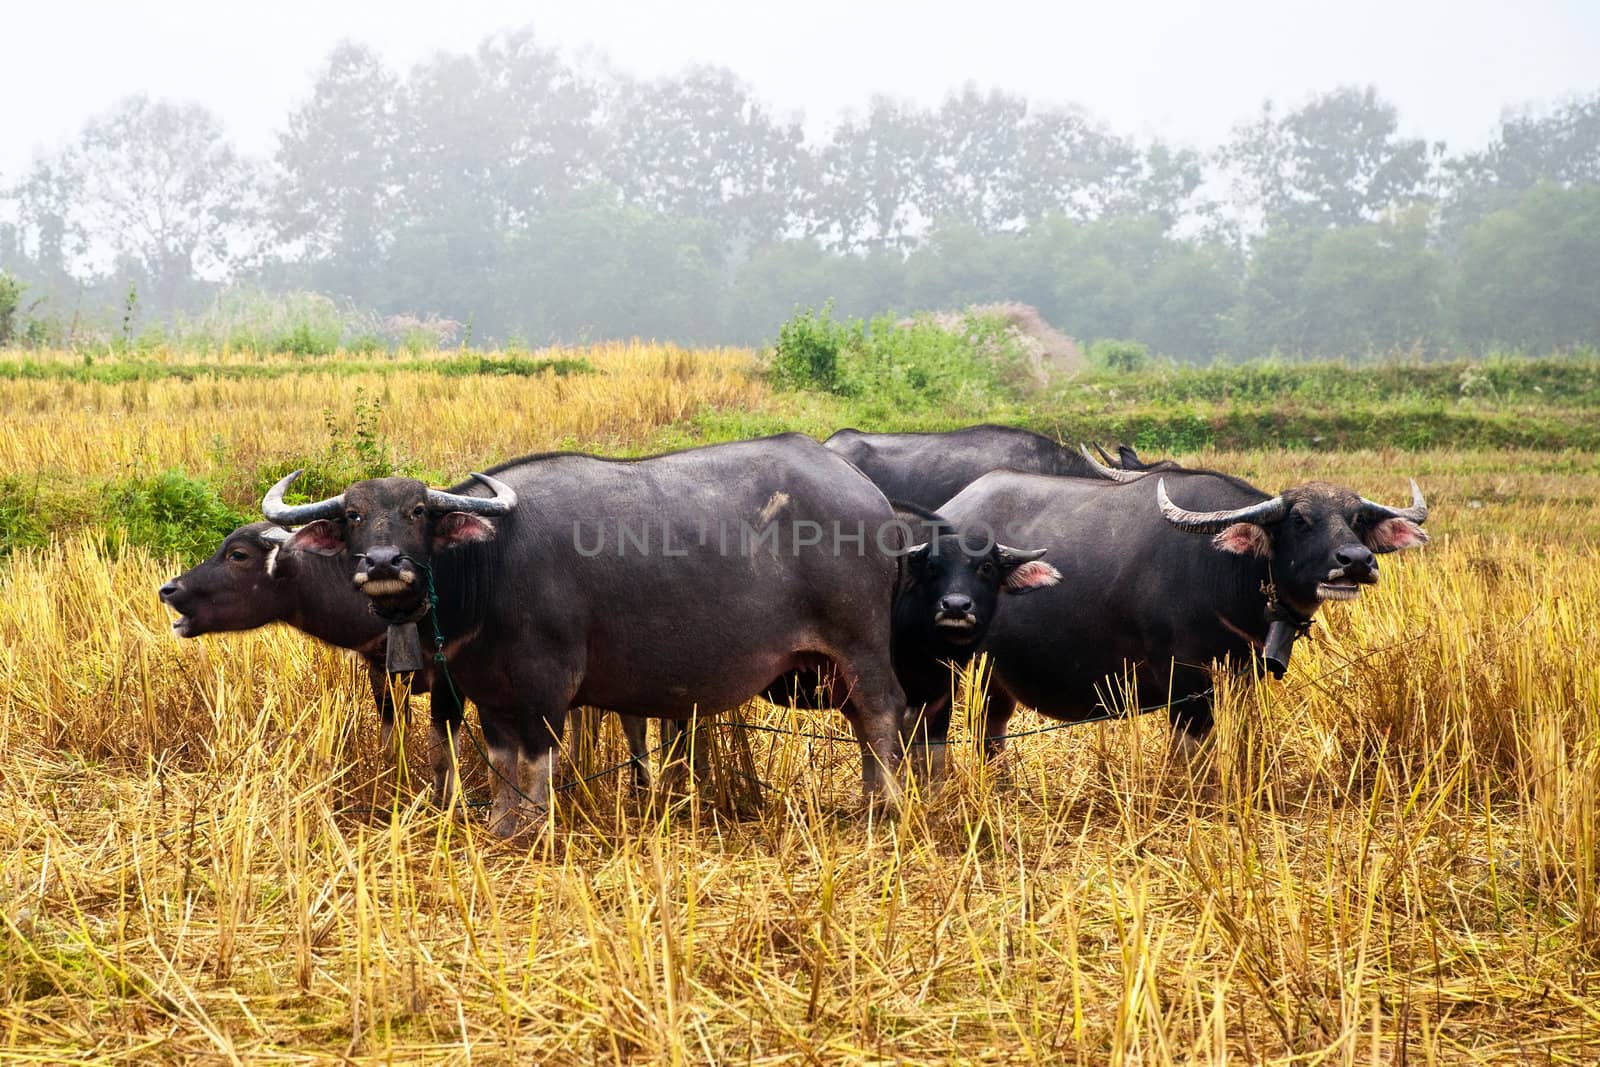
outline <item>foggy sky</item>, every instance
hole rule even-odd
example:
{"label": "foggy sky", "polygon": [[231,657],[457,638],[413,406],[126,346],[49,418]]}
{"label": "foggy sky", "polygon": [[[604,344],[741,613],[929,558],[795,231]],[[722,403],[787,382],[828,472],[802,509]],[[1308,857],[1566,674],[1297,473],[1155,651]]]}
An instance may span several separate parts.
{"label": "foggy sky", "polygon": [[1211,148],[1269,97],[1291,106],[1339,84],[1372,84],[1400,110],[1403,133],[1447,141],[1456,150],[1484,145],[1504,109],[1600,89],[1600,3],[1568,0],[1295,3],[1277,0],[1201,4],[1188,0],[1107,3],[813,0],[797,4],[744,0],[644,3],[622,0],[280,1],[253,5],[180,0],[147,3],[5,0],[0,55],[0,183],[16,178],[38,149],[52,150],[74,137],[85,120],[132,92],[199,102],[220,115],[233,139],[248,152],[267,153],[288,111],[307,94],[322,57],[343,37],[368,42],[401,70],[436,50],[469,51],[488,32],[531,24],[541,40],[573,54],[590,47],[636,75],[662,75],[699,61],[732,68],[783,114],[803,113],[812,132],[879,92],[931,105],[967,80],[1020,93],[1034,102],[1078,103],[1118,132]]}

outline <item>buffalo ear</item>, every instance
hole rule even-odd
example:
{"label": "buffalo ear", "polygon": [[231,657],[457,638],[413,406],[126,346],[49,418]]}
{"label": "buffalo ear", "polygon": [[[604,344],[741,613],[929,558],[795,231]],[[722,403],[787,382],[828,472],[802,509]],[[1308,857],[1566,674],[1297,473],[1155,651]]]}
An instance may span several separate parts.
{"label": "buffalo ear", "polygon": [[1024,593],[1058,584],[1063,576],[1055,567],[1040,560],[1046,550],[1022,550],[1003,545],[996,545],[995,551],[1004,574],[1004,591],[1013,594]]}
{"label": "buffalo ear", "polygon": [[926,571],[927,565],[932,549],[932,541],[925,541],[908,547],[903,554],[903,570],[905,574],[914,577],[921,577]]}
{"label": "buffalo ear", "polygon": [[494,526],[482,517],[459,511],[444,513],[435,521],[433,529],[433,546],[435,550],[443,550],[462,545],[493,540],[497,534]]}
{"label": "buffalo ear", "polygon": [[302,527],[284,541],[282,547],[290,551],[304,551],[326,556],[338,555],[346,549],[344,530],[339,523],[325,519],[318,519]]}
{"label": "buffalo ear", "polygon": [[1271,538],[1263,527],[1250,523],[1241,522],[1230,525],[1219,532],[1212,539],[1213,546],[1219,550],[1241,555],[1252,555],[1263,558],[1270,558],[1272,554]]}
{"label": "buffalo ear", "polygon": [[1425,531],[1416,523],[1404,518],[1392,517],[1381,521],[1367,531],[1363,539],[1371,550],[1378,553],[1384,553],[1426,545],[1429,539]]}

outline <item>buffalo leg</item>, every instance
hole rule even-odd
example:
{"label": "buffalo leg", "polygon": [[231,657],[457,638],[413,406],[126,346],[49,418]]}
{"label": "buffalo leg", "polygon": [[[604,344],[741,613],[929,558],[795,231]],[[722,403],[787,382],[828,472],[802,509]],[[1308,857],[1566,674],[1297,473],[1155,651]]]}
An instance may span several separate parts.
{"label": "buffalo leg", "polygon": [[648,720],[644,717],[628,715],[619,713],[618,717],[629,752],[629,760],[634,788],[641,790],[648,789],[650,785],[649,756],[647,737]]}
{"label": "buffalo leg", "polygon": [[[383,661],[378,658],[368,658],[369,678],[374,699],[378,709],[380,721],[380,743],[384,751],[398,758],[396,725],[397,717],[402,727],[409,718],[409,702],[414,676],[411,672],[397,674],[392,677],[386,672]],[[402,695],[402,700],[398,705],[395,698],[397,692]],[[403,744],[403,730],[399,740]]]}
{"label": "buffalo leg", "polygon": [[931,783],[939,781],[945,774],[949,730],[952,713],[952,698],[947,694],[934,701],[909,712],[904,735],[906,750],[912,761],[913,772],[920,781]]}
{"label": "buffalo leg", "polygon": [[854,727],[862,753],[862,785],[864,799],[869,805],[882,798],[892,806],[897,803],[899,790],[895,775],[900,758],[901,734],[906,708],[904,693],[884,656],[882,663],[840,664],[845,678],[852,680],[848,687],[849,694],[844,711]]}
{"label": "buffalo leg", "polygon": [[981,742],[983,754],[987,760],[998,760],[1002,758],[1006,747],[1006,735],[1017,706],[1017,700],[998,686],[991,686],[987,698]]}
{"label": "buffalo leg", "polygon": [[1174,671],[1172,682],[1173,703],[1168,708],[1169,721],[1173,729],[1171,744],[1174,751],[1187,760],[1192,759],[1210,733],[1214,723],[1212,694],[1207,691],[1211,685],[1209,675],[1202,671],[1178,669]]}
{"label": "buffalo leg", "polygon": [[698,725],[703,717],[698,716],[685,720],[661,719],[659,723],[663,761],[662,786],[668,794],[682,789],[685,778],[697,783],[705,780],[709,773],[709,752],[705,740],[699,733]]}
{"label": "buffalo leg", "polygon": [[554,761],[565,726],[566,708],[564,704],[543,714],[526,712],[516,708],[479,706],[480,721],[487,748],[492,798],[489,820],[489,831],[502,838],[514,838],[537,828],[537,821],[550,807]]}
{"label": "buffalo leg", "polygon": [[453,800],[459,787],[458,772],[458,747],[464,721],[464,702],[442,672],[436,672],[430,691],[430,734],[429,757],[434,801],[440,808],[445,807]]}

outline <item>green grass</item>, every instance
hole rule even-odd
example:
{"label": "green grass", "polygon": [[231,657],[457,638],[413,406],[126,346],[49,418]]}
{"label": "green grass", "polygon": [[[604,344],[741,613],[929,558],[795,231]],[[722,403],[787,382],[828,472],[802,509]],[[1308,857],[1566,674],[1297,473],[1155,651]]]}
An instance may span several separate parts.
{"label": "green grass", "polygon": [[1132,373],[1099,371],[1078,375],[1058,388],[1052,402],[1094,405],[1113,395],[1150,403],[1211,403],[1268,404],[1289,400],[1317,404],[1351,404],[1441,402],[1469,402],[1477,405],[1600,406],[1600,356],[1593,351],[1533,358],[1500,356],[1483,359],[1436,362],[1403,361],[1375,363],[1255,361],[1206,367],[1159,366]]}

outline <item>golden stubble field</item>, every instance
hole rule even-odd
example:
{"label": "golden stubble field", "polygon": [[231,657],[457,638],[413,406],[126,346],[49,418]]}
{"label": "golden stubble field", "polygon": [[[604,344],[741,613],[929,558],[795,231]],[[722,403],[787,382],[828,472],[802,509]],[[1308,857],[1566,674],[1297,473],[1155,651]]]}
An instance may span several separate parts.
{"label": "golden stubble field", "polygon": [[[767,797],[758,815],[733,820],[709,799],[652,807],[608,777],[563,795],[554,833],[534,849],[510,847],[428,808],[420,786],[389,781],[363,674],[349,658],[283,629],[180,643],[153,591],[177,566],[133,551],[111,556],[90,531],[0,563],[0,1059],[17,1062],[552,1062],[1591,1063],[1600,1057],[1600,554],[1594,540],[1600,480],[1557,455],[1456,453],[1273,453],[1186,456],[1276,488],[1309,477],[1332,477],[1380,500],[1400,500],[1413,472],[1430,495],[1432,546],[1385,565],[1382,586],[1330,609],[1282,683],[1225,685],[1215,741],[1195,766],[1170,766],[1163,716],[1043,733],[1015,740],[1009,778],[996,779],[960,746],[947,785],[886,824],[858,813],[855,746],[766,734],[744,734]],[[620,346],[587,352],[599,375],[484,382],[418,375],[88,386],[0,384],[0,471],[65,478],[275,462],[324,446],[323,407],[381,395],[383,432],[408,454],[448,471],[554,445],[626,449],[706,407],[782,407],[745,373],[747,357]],[[750,705],[747,720],[784,729],[839,732],[840,717]],[[608,724],[602,763],[621,751]],[[468,751],[468,791],[483,780]]]}

